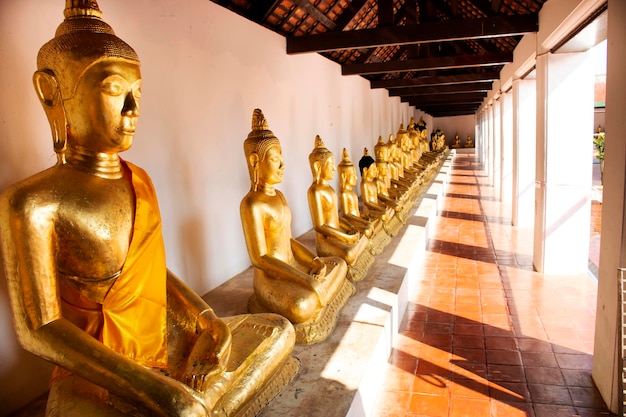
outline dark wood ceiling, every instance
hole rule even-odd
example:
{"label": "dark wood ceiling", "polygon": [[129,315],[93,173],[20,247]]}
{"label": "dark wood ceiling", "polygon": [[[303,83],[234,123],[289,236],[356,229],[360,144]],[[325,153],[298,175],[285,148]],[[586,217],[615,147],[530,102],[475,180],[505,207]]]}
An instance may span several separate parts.
{"label": "dark wood ceiling", "polygon": [[480,106],[504,65],[513,60],[513,51],[524,34],[538,31],[538,13],[545,0],[212,0],[223,6],[286,37],[286,50],[287,54],[317,53],[339,64],[343,75],[357,75],[369,80],[372,88],[386,88],[389,93],[435,117],[474,114]]}

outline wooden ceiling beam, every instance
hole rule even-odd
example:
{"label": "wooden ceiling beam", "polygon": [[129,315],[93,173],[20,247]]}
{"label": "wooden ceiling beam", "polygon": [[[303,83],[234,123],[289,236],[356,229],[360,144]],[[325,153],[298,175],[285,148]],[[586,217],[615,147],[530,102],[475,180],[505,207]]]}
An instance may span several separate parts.
{"label": "wooden ceiling beam", "polygon": [[500,79],[499,72],[495,71],[485,71],[487,72],[441,76],[428,76],[405,79],[375,80],[370,82],[372,88],[393,88],[426,86],[449,85],[485,81],[494,81]]}
{"label": "wooden ceiling beam", "polygon": [[492,87],[492,82],[482,82],[480,83],[467,83],[442,86],[420,87],[410,87],[389,89],[389,96],[418,96],[440,94],[451,94],[465,92],[488,92]]}
{"label": "wooden ceiling beam", "polygon": [[418,103],[426,105],[441,104],[464,104],[482,102],[485,97],[487,97],[487,92],[474,92],[472,93],[465,93],[449,94],[426,96],[421,96],[417,98],[413,96],[405,97],[401,97],[401,102]]}
{"label": "wooden ceiling beam", "polygon": [[443,42],[467,39],[481,39],[508,36],[515,36],[538,31],[538,14],[525,14],[523,15],[497,16],[480,19],[451,20],[443,22],[431,23],[424,23],[413,25],[386,27],[336,32],[329,32],[304,36],[287,36],[287,54],[319,52],[348,49],[372,48],[381,46],[396,45],[404,45],[418,43]]}
{"label": "wooden ceiling beam", "polygon": [[473,115],[475,114],[477,109],[470,109],[466,110],[459,110],[457,111],[453,110],[437,112],[431,112],[424,110],[423,111],[432,116],[436,118],[460,116]]}
{"label": "wooden ceiling beam", "polygon": [[415,100],[409,100],[404,102],[406,102],[413,106],[419,107],[424,109],[428,109],[432,111],[439,111],[446,110],[452,108],[458,109],[460,110],[478,108],[483,103],[481,102],[462,103],[458,104],[451,103],[431,104],[425,103]]}
{"label": "wooden ceiling beam", "polygon": [[292,0],[296,5],[310,15],[327,28],[332,31],[336,29],[336,24],[323,13],[307,0]]}
{"label": "wooden ceiling beam", "polygon": [[348,5],[343,11],[339,17],[335,20],[336,26],[335,30],[339,31],[343,31],[345,28],[356,16],[367,2],[367,0],[352,0]]}
{"label": "wooden ceiling beam", "polygon": [[247,13],[247,16],[249,16],[249,19],[255,22],[261,23],[261,24],[265,22],[273,10],[280,4],[281,0],[273,0],[275,1],[259,2],[253,2],[250,8]]}
{"label": "wooden ceiling beam", "polygon": [[504,65],[513,61],[513,53],[497,53],[495,54],[468,55],[441,57],[439,58],[429,58],[399,61],[393,61],[378,63],[373,63],[342,65],[342,75],[354,75],[373,74],[393,72],[423,71],[475,67]]}

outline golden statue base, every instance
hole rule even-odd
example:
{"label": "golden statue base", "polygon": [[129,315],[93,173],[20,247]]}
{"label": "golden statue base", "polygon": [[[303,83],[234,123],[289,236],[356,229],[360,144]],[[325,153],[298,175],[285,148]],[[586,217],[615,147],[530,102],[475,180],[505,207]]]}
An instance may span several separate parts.
{"label": "golden statue base", "polygon": [[352,265],[348,265],[348,269],[347,278],[352,282],[356,282],[360,281],[365,278],[370,268],[374,261],[374,257],[370,251],[366,250],[367,251],[362,252]]}
{"label": "golden statue base", "polygon": [[[280,336],[276,339],[277,331],[286,320],[278,315],[242,315],[224,318],[232,332],[233,338],[233,347],[223,376],[217,381],[197,391],[199,396],[207,398],[219,396],[211,412],[211,416],[232,417],[253,417],[285,388],[299,371],[300,363],[296,358],[286,355],[283,359],[279,358],[284,350],[279,347],[286,342]],[[46,417],[121,417],[125,416],[140,417],[154,416],[154,411],[128,402],[105,389],[73,374],[70,374],[52,383],[46,408]],[[257,371],[250,359],[265,355],[268,347],[275,362],[274,369],[267,377],[254,375]],[[154,371],[173,375],[178,371],[180,358],[173,358],[168,370]],[[188,338],[190,333],[181,327],[171,339]],[[256,388],[251,388],[256,382],[260,382]],[[271,351],[271,346],[278,348]]]}
{"label": "golden statue base", "polygon": [[372,255],[377,255],[383,252],[384,248],[391,242],[391,238],[383,228],[383,226],[381,223],[380,229],[375,232],[370,239],[370,247],[369,249]]}
{"label": "golden statue base", "polygon": [[300,363],[298,359],[294,357],[289,357],[287,361],[278,371],[275,375],[271,377],[255,396],[246,404],[244,408],[234,415],[236,417],[254,417],[282,391],[293,379],[297,374],[300,368]]}
{"label": "golden statue base", "polygon": [[[350,296],[354,294],[356,290],[353,284],[346,279],[341,288],[333,299],[323,308],[318,311],[309,321],[302,323],[294,324],[294,328],[296,333],[296,344],[308,345],[320,342],[327,338],[334,330],[339,312]],[[253,294],[248,301],[248,311],[252,313],[264,313],[269,311],[258,301],[256,294]]]}
{"label": "golden statue base", "polygon": [[384,224],[384,229],[387,233],[389,236],[394,237],[396,236],[403,225],[403,223],[399,218],[397,214],[395,214],[388,222]]}

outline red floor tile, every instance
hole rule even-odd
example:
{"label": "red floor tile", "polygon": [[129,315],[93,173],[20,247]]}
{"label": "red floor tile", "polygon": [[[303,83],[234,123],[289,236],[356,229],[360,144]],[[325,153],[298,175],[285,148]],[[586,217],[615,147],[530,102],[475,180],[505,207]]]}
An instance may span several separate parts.
{"label": "red floor tile", "polygon": [[[441,203],[420,268],[418,291],[411,295],[374,413],[374,417],[601,417],[610,416],[591,378],[591,371],[595,320],[596,284],[590,276],[544,276],[532,270],[533,234],[510,226],[510,219],[498,199],[493,197],[494,189],[487,185],[488,180],[474,156],[461,154],[456,156],[446,194]],[[599,218],[591,225],[592,245],[599,246]],[[589,258],[593,263],[599,252],[592,247]],[[602,212],[595,204],[592,211],[596,217]]]}

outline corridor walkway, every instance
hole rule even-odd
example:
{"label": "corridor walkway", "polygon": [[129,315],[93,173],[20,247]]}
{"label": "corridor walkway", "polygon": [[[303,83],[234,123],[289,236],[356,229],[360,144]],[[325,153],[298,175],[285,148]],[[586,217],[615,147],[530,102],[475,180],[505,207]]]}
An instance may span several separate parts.
{"label": "corridor walkway", "polygon": [[433,229],[419,275],[412,278],[420,282],[410,299],[390,361],[373,416],[379,417],[417,416],[440,417],[515,417],[610,416],[591,380],[596,294],[596,281],[588,275],[546,276],[532,271],[532,233],[511,227],[509,218],[502,218],[501,204],[492,197],[493,187],[485,186],[486,178],[474,155],[460,154],[455,159],[449,184]]}

